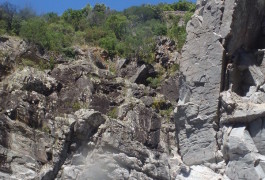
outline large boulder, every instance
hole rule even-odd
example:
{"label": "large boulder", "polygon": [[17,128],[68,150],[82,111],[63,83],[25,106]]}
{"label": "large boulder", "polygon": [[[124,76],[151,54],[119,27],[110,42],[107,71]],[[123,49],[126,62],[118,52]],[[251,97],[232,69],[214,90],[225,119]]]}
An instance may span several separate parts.
{"label": "large boulder", "polygon": [[154,71],[154,69],[151,65],[147,65],[143,64],[143,65],[139,67],[135,73],[130,79],[131,82],[139,84],[146,84],[147,82],[147,78],[153,75]]}
{"label": "large boulder", "polygon": [[82,140],[83,139],[88,139],[97,128],[106,121],[104,117],[100,113],[93,110],[80,109],[79,111],[75,112],[75,116],[76,115],[78,120],[77,121],[74,126],[74,132],[77,137]]}

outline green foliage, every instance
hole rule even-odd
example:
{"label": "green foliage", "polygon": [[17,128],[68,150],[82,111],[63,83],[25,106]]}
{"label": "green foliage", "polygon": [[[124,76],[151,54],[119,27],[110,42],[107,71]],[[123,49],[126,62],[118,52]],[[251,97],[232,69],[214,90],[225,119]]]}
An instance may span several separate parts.
{"label": "green foliage", "polygon": [[159,77],[153,77],[155,78],[151,77],[149,77],[148,76],[147,81],[149,85],[150,87],[151,85],[151,87],[156,89],[157,87],[161,85],[161,78]]}
{"label": "green foliage", "polygon": [[16,7],[10,3],[6,2],[0,5],[0,20],[3,20],[5,23],[5,31],[8,32],[12,30],[12,22],[15,15],[17,11]]}
{"label": "green foliage", "polygon": [[72,105],[73,110],[76,111],[80,110],[82,107],[82,105],[78,102],[74,102]]}
{"label": "green foliage", "polygon": [[49,69],[52,69],[50,70],[54,69],[56,63],[54,58],[52,56],[49,61]]}
{"label": "green foliage", "polygon": [[158,73],[155,77],[151,77],[147,78],[148,85],[151,87],[155,89],[160,86],[164,78],[163,77],[166,72],[164,68],[163,67],[159,67],[158,69]]}
{"label": "green foliage", "polygon": [[172,75],[176,73],[179,69],[179,64],[175,64],[171,65],[171,67],[169,69],[169,74]]}
{"label": "green foliage", "polygon": [[52,70],[54,68],[55,64],[54,59],[49,60],[51,61],[40,60],[38,61],[30,59],[24,58],[22,58],[21,61],[21,65],[22,67],[26,66],[33,67],[42,71],[49,69]]}
{"label": "green foliage", "polygon": [[171,115],[173,111],[174,110],[172,106],[170,106],[170,107],[164,110],[160,110],[159,112],[162,117],[166,118],[169,123],[171,116]]}
{"label": "green foliage", "polygon": [[34,18],[30,20],[22,22],[22,24],[20,34],[23,37],[33,42],[34,43],[41,45],[43,47],[48,48],[48,43],[49,41],[46,35],[47,31],[47,27],[44,20],[40,18]]}
{"label": "green foliage", "polygon": [[165,3],[160,3],[159,5],[158,3],[158,8],[162,10],[163,11],[174,11],[173,6],[169,4]]}
{"label": "green foliage", "polygon": [[[69,47],[71,44],[71,37],[74,33],[71,27],[72,26],[65,25],[63,22],[62,24],[58,23],[57,24],[53,23],[48,26],[44,19],[40,18],[34,18],[27,21],[23,21],[21,26],[20,35],[24,38],[28,39],[28,40],[41,46],[41,47],[49,49],[49,50],[60,51],[65,47]],[[63,34],[68,34],[66,35]]]}
{"label": "green foliage", "polygon": [[163,36],[167,35],[167,28],[165,24],[160,24],[154,27],[154,34],[157,36]]}
{"label": "green foliage", "polygon": [[107,20],[106,23],[109,28],[115,33],[117,39],[122,39],[122,38],[126,33],[127,31],[128,21],[126,17],[126,16],[119,14],[113,14],[115,15],[111,15]]}
{"label": "green foliage", "polygon": [[0,32],[1,34],[6,33],[8,33],[12,35],[19,35],[19,34],[21,23],[24,20],[28,20],[26,19],[32,18],[36,16],[33,10],[29,8],[27,8],[21,9],[18,13],[17,7],[7,2],[0,4]]}
{"label": "green foliage", "polygon": [[164,100],[159,99],[155,99],[153,102],[152,107],[153,109],[160,110],[164,109],[164,108],[166,105],[166,101]]}
{"label": "green foliage", "polygon": [[107,9],[105,5],[106,4],[99,4],[99,3],[95,5],[93,9],[93,12],[105,13],[106,9]]}
{"label": "green foliage", "polygon": [[134,6],[129,8],[125,10],[124,11],[125,17],[126,15],[128,19],[140,22],[145,22],[149,20],[156,19],[160,19],[161,17],[161,15],[155,9],[150,6],[143,5],[141,6]]}
{"label": "green foliage", "polygon": [[117,71],[116,70],[116,63],[110,60],[106,61],[106,62],[108,66],[109,71],[114,75],[116,75]]}
{"label": "green foliage", "polygon": [[191,18],[193,14],[193,12],[187,12],[186,14],[185,12],[184,19],[185,24],[186,26],[188,22]]}
{"label": "green foliage", "polygon": [[75,10],[70,9],[66,10],[63,14],[62,17],[64,20],[66,22],[72,25],[76,31],[80,29],[81,24],[80,21],[82,20],[83,14],[83,10]]}
{"label": "green foliage", "polygon": [[172,6],[174,10],[187,11],[194,12],[196,7],[197,6],[193,3],[186,0],[179,0],[179,2],[173,4]]}
{"label": "green foliage", "polygon": [[[178,42],[178,49],[180,50],[185,42],[186,36],[185,26],[193,13],[195,9],[195,4],[184,0],[181,0],[173,4],[161,3],[157,5],[151,5],[133,6],[121,12],[112,11],[103,4],[97,4],[92,8],[89,4],[84,8],[80,10],[67,9],[60,17],[55,13],[48,13],[41,16],[36,16],[36,14],[31,8],[26,8],[19,10],[14,6],[9,3],[0,4],[0,34],[5,34],[18,35],[40,46],[45,49],[52,51],[65,53],[67,57],[74,58],[75,55],[71,48],[72,45],[79,44],[79,45],[88,44],[102,47],[107,50],[111,58],[117,55],[128,58],[134,58],[150,63],[154,63],[155,36],[169,36]],[[172,25],[168,25],[165,19],[163,11],[173,11],[175,10],[185,10],[187,12],[183,18],[175,15],[170,15],[169,19]],[[178,24],[180,18],[184,19],[184,26],[179,28]],[[155,85],[160,80],[157,78],[149,81]]]}
{"label": "green foliage", "polygon": [[105,5],[103,4],[96,4],[93,9],[92,12],[93,12],[91,16],[91,20],[90,18],[91,23],[89,23],[93,26],[99,26],[103,25],[105,21],[107,16],[106,17],[107,13],[107,9]]}
{"label": "green foliage", "polygon": [[12,29],[11,32],[12,34],[19,35],[20,30],[21,26],[21,18],[17,16],[15,16],[12,21],[11,28]]}
{"label": "green foliage", "polygon": [[40,129],[40,130],[45,133],[48,134],[50,134],[50,128],[45,124],[41,126],[43,127]]}
{"label": "green foliage", "polygon": [[37,64],[33,61],[29,59],[22,59],[22,63],[24,66],[35,67],[36,65]]}
{"label": "green foliage", "polygon": [[62,50],[62,48],[66,48],[71,46],[73,39],[74,35],[76,34],[74,31],[73,27],[70,25],[60,21],[61,22],[53,23],[49,24],[47,28],[46,37],[49,41],[48,49],[49,47],[51,50],[58,51]]}
{"label": "green foliage", "polygon": [[153,101],[152,108],[154,109],[159,112],[159,113],[162,117],[166,118],[167,121],[169,121],[171,117],[173,110],[174,110],[172,105],[171,104],[167,104],[167,102],[165,100],[161,99],[156,99]]}
{"label": "green foliage", "polygon": [[118,117],[118,109],[119,108],[115,107],[111,109],[107,114],[110,118],[115,119],[119,118]]}
{"label": "green foliage", "polygon": [[7,28],[7,24],[4,20],[0,20],[0,35],[5,34],[7,31],[6,32]]}
{"label": "green foliage", "polygon": [[25,20],[26,20],[36,17],[36,14],[33,9],[29,8],[30,7],[26,7],[22,9],[21,9],[17,15],[15,16],[18,16],[20,19]]}
{"label": "green foliage", "polygon": [[186,40],[186,30],[185,26],[179,27],[181,26],[175,26],[171,28],[169,32],[169,34],[170,38],[175,39],[177,40],[177,44],[178,50],[181,50]]}
{"label": "green foliage", "polygon": [[60,18],[56,13],[50,12],[52,13],[48,13],[43,16],[44,19],[49,23],[54,23],[59,21],[60,19]]}
{"label": "green foliage", "polygon": [[76,54],[73,48],[69,47],[68,47],[66,48],[65,48],[62,50],[65,55],[70,58],[75,58]]}
{"label": "green foliage", "polygon": [[109,54],[110,57],[114,57],[114,56],[117,52],[116,50],[117,40],[116,38],[112,36],[108,36],[108,37],[101,38],[99,42],[100,46],[107,50]]}
{"label": "green foliage", "polygon": [[179,52],[182,48],[186,40],[187,33],[186,32],[186,26],[188,22],[193,14],[193,12],[186,12],[183,18],[184,24],[184,26],[178,26],[178,24],[181,18],[180,16],[173,17],[171,20],[173,25],[169,28],[168,32],[168,36],[171,38],[176,40],[177,42]]}
{"label": "green foliage", "polygon": [[102,28],[100,27],[95,26],[90,28],[89,28],[85,30],[85,34],[84,37],[86,42],[94,43],[97,44],[98,40],[102,38],[107,36],[108,32]]}

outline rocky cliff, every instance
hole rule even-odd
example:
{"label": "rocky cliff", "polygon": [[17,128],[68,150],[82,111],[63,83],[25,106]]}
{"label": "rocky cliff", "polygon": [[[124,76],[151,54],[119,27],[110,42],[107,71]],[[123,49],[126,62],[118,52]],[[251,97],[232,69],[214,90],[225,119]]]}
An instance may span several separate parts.
{"label": "rocky cliff", "polygon": [[[104,60],[104,52],[96,48],[76,48],[74,52],[76,55],[76,59],[66,59],[58,55],[53,55],[49,52],[42,52],[35,46],[27,43],[19,38],[9,37],[1,37],[0,42],[1,51],[0,116],[0,179],[135,179],[170,179],[176,177],[176,171],[181,160],[177,152],[173,114],[173,107],[177,104],[178,94],[177,75],[172,74],[162,83],[161,88],[154,89],[149,87],[146,78],[155,76],[157,72],[153,66],[146,64],[142,61],[122,59]],[[166,38],[158,39],[157,52],[157,64],[162,64],[168,67],[176,58],[174,50],[175,46],[174,42]]]}
{"label": "rocky cliff", "polygon": [[[265,1],[235,0],[217,1],[203,0],[197,2],[197,11],[188,25],[187,29],[188,33],[187,42],[183,49],[182,58],[180,61],[180,69],[181,73],[180,82],[181,86],[179,103],[175,111],[175,115],[178,149],[184,163],[188,167],[183,169],[179,178],[184,179],[217,179],[217,174],[222,175],[224,179],[262,179],[265,177],[264,170],[264,155],[263,144],[264,138],[263,134],[264,109],[265,96],[264,91],[264,42],[264,15]],[[209,177],[202,178],[208,170]],[[212,172],[218,173],[210,175],[210,168]]]}
{"label": "rocky cliff", "polygon": [[41,51],[35,46],[27,43],[19,38],[0,37],[0,166],[0,179],[80,179],[163,180],[178,179],[182,180],[243,179],[256,180],[265,178],[265,121],[265,72],[264,49],[265,31],[264,18],[265,0],[198,0],[197,9],[187,27],[187,39],[180,56],[175,49],[175,42],[165,38],[158,39],[155,58],[158,66],[168,70],[178,61],[180,68],[178,73],[165,73],[165,79],[158,88],[151,87],[147,79],[157,77],[157,67],[138,60],[118,59],[106,61],[102,52],[96,48],[75,48],[76,58],[68,60],[61,56]]}

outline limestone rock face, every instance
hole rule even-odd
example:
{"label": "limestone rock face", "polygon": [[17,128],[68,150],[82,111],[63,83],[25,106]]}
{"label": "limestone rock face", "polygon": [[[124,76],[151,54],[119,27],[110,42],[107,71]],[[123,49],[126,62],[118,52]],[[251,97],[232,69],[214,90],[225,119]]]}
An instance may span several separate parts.
{"label": "limestone rock face", "polygon": [[[264,151],[263,120],[265,116],[264,102],[265,92],[263,88],[264,84],[264,43],[262,43],[264,38],[263,27],[265,2],[257,0],[251,1],[249,0],[237,1],[202,0],[197,2],[197,9],[192,19],[188,24],[187,29],[188,34],[186,43],[183,48],[182,57],[180,60],[180,67],[181,75],[179,81],[180,86],[179,101],[175,111],[175,119],[179,151],[184,164],[191,167],[182,168],[178,179],[212,179],[221,175],[218,179],[264,179],[265,171],[263,164],[264,160]],[[211,173],[207,168],[212,169],[216,174],[211,177]],[[201,171],[205,177],[198,173]]]}

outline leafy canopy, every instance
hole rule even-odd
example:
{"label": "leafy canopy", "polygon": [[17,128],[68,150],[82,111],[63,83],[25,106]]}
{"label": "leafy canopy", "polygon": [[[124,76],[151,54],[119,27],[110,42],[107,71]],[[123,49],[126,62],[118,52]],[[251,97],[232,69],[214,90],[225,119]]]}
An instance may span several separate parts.
{"label": "leafy canopy", "polygon": [[[78,10],[68,9],[60,16],[52,12],[39,16],[30,8],[19,9],[10,3],[6,3],[0,4],[0,34],[8,34],[21,36],[31,42],[35,43],[44,48],[53,51],[63,52],[69,56],[73,56],[70,46],[77,44],[89,44],[95,46],[99,46],[107,50],[111,58],[117,55],[129,58],[137,58],[145,61],[151,64],[154,59],[155,36],[169,36],[177,41],[179,51],[186,40],[186,33],[185,29],[188,21],[195,10],[195,4],[184,0],[180,1],[172,4],[161,3],[157,5],[151,5],[133,6],[121,12],[114,11],[102,4],[96,4],[93,8],[88,4],[85,8]],[[165,11],[177,11],[185,11],[184,17],[179,17],[172,14],[168,17],[165,16]],[[179,26],[180,19],[184,19],[183,26]]]}

